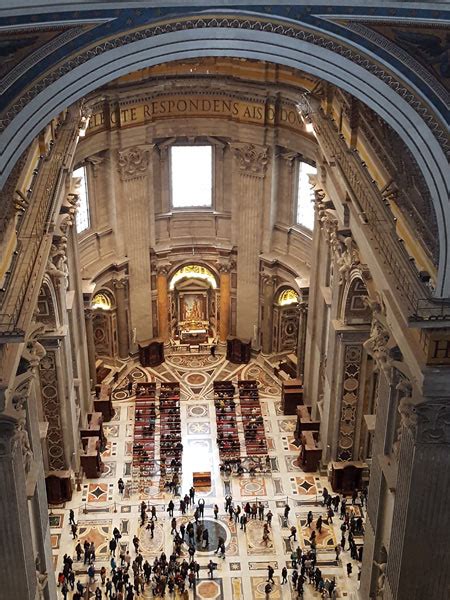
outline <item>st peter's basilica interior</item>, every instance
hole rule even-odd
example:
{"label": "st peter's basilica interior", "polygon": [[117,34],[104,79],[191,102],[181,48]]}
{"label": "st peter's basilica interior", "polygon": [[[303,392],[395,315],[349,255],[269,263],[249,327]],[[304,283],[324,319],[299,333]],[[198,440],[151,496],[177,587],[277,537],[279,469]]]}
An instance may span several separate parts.
{"label": "st peter's basilica interior", "polygon": [[387,0],[256,4],[201,2],[32,2],[0,7],[1,168],[0,225],[0,600],[139,600],[153,598],[259,600],[338,598],[352,600],[444,600],[450,598],[450,301],[448,171],[449,3]]}

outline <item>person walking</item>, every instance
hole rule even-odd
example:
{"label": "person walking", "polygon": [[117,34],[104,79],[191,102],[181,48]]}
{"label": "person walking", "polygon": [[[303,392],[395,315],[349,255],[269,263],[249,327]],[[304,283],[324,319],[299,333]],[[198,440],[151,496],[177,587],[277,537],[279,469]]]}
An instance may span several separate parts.
{"label": "person walking", "polygon": [[294,525],[290,528],[290,532],[291,532],[288,538],[289,539],[293,537],[295,543],[297,541],[296,537],[297,533],[297,529]]}
{"label": "person walking", "polygon": [[281,584],[287,583],[287,578],[288,572],[286,566],[284,566],[281,572],[282,579]]}
{"label": "person walking", "polygon": [[215,567],[215,564],[211,559],[208,564],[208,570],[209,576],[212,580],[213,579],[213,575]]}
{"label": "person walking", "polygon": [[73,509],[70,509],[69,514],[69,524],[71,525],[76,524],[75,521],[75,517]]}
{"label": "person walking", "polygon": [[214,518],[217,519],[218,517],[219,509],[217,504],[215,504],[213,510],[214,514]]}
{"label": "person walking", "polygon": [[117,545],[116,539],[114,537],[110,539],[109,546],[110,554],[113,556],[115,556]]}
{"label": "person walking", "polygon": [[124,491],[125,484],[124,483],[122,479],[123,478],[119,478],[119,479],[117,483],[119,491],[119,494],[123,495]]}
{"label": "person walking", "polygon": [[273,585],[275,583],[273,578],[274,572],[274,568],[269,564],[267,568],[268,573],[267,582],[272,582]]}
{"label": "person walking", "polygon": [[72,535],[73,539],[76,539],[77,535],[77,533],[78,527],[76,523],[72,523],[71,527]]}

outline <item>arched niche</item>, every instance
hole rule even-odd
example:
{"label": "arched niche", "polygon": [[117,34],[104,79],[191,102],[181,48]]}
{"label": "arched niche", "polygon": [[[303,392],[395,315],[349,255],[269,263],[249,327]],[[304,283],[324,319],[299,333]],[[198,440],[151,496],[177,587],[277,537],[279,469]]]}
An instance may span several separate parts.
{"label": "arched niche", "polygon": [[347,282],[342,295],[341,304],[341,320],[347,325],[370,325],[372,318],[372,311],[367,301],[368,297],[368,291],[366,285],[359,275],[356,275]]}
{"label": "arched niche", "polygon": [[218,277],[208,264],[190,263],[175,268],[169,276],[170,314],[171,337],[177,341],[191,344],[207,342],[209,338],[213,338],[217,335],[218,313]]}
{"label": "arched niche", "polygon": [[103,287],[93,293],[89,306],[92,311],[93,327],[95,349],[97,357],[118,357],[117,323],[116,314],[116,305],[114,293],[109,288]]}
{"label": "arched niche", "polygon": [[45,325],[45,330],[50,331],[55,331],[59,328],[61,323],[60,318],[60,310],[58,304],[56,292],[51,278],[47,275],[45,275],[38,296],[37,305],[38,313],[37,320]]}
{"label": "arched niche", "polygon": [[298,305],[301,300],[300,293],[290,286],[285,284],[277,289],[274,294],[273,317],[272,351],[278,353],[296,350],[298,338],[298,328],[299,322]]}

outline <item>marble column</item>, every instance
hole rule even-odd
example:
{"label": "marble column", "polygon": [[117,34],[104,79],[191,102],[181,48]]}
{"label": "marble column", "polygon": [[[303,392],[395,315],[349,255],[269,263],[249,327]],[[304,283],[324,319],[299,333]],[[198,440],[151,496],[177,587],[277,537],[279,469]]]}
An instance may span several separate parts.
{"label": "marble column", "polygon": [[238,169],[238,188],[235,192],[239,200],[237,279],[237,319],[236,332],[238,337],[252,339],[254,346],[258,345],[257,329],[259,320],[259,257],[261,249],[262,227],[261,203],[263,202],[265,177],[267,165],[269,161],[267,146],[257,146],[253,144],[234,144],[232,147]]}
{"label": "marble column", "polygon": [[123,198],[126,199],[126,235],[125,242],[128,259],[129,282],[129,297],[131,328],[136,331],[135,340],[149,340],[152,336],[151,275],[150,252],[149,181],[148,177],[150,166],[149,157],[150,147],[135,146],[118,152],[118,163],[122,185]]}
{"label": "marble column", "polygon": [[264,310],[262,324],[262,350],[263,354],[270,354],[272,350],[273,313],[274,291],[276,283],[276,276],[265,273],[262,275],[263,291],[263,304]]}
{"label": "marble column", "polygon": [[168,314],[169,306],[168,283],[167,276],[169,268],[165,265],[157,267],[157,277],[156,281],[157,291],[158,325],[158,336],[166,343],[169,339],[169,327]]}
{"label": "marble column", "polygon": [[114,280],[113,283],[115,291],[117,322],[118,346],[119,358],[126,359],[129,354],[129,338],[126,308],[126,304],[125,291],[127,283],[126,279],[121,279],[119,280]]}
{"label": "marble column", "polygon": [[[296,372],[297,378],[304,379],[305,365],[305,359],[306,337],[307,329],[308,307],[307,302],[302,299],[299,303],[298,308],[298,333],[296,354],[297,356],[297,367]],[[302,293],[302,298],[306,297]]]}
{"label": "marble column", "polygon": [[[448,598],[450,582],[450,511],[448,505],[448,496],[450,488],[450,399],[448,395],[448,372],[442,377],[440,395],[417,398],[403,398],[399,405],[402,426],[398,457],[398,472],[391,532],[387,560],[385,586],[382,596],[384,600],[421,600],[425,598]],[[430,387],[436,388],[440,369],[429,369]],[[429,387],[425,376],[424,388]]]}
{"label": "marble column", "polygon": [[229,328],[231,304],[231,276],[230,272],[232,268],[232,264],[220,264],[218,268],[220,273],[220,299],[219,316],[220,320],[219,333],[219,341],[225,343],[229,333]]}
{"label": "marble column", "polygon": [[3,490],[0,494],[0,537],[2,544],[0,554],[1,565],[0,574],[0,587],[2,597],[9,600],[35,600],[37,582],[31,530],[27,499],[25,472],[22,455],[22,441],[15,419],[5,415],[0,415],[0,479]]}
{"label": "marble column", "polygon": [[93,312],[89,309],[85,309],[85,319],[86,331],[87,347],[88,355],[89,371],[89,375],[91,382],[91,389],[95,389],[96,381],[97,383],[96,366],[96,354],[94,337],[93,322]]}

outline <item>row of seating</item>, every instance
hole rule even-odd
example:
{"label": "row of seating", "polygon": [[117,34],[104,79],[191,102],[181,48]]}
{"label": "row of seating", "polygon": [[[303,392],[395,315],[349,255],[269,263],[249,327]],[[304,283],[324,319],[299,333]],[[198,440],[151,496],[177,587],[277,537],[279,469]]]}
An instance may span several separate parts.
{"label": "row of seating", "polygon": [[165,471],[170,464],[181,463],[182,452],[183,448],[181,434],[180,401],[180,386],[179,382],[165,382],[161,384],[159,399],[160,413],[160,447],[161,469]]}
{"label": "row of seating", "polygon": [[155,439],[156,421],[156,382],[139,383],[136,389],[134,433],[133,452],[133,465],[134,471],[138,470],[140,477],[149,477],[155,472],[155,449],[156,443]]}
{"label": "row of seating", "polygon": [[217,442],[219,449],[219,454],[221,461],[231,460],[240,458],[241,452],[241,447],[238,432],[237,422],[236,405],[234,398],[235,388],[231,381],[220,380],[216,380],[213,385],[214,393],[214,399],[216,411],[217,438]]}
{"label": "row of seating", "polygon": [[262,415],[261,406],[259,398],[258,385],[257,381],[253,380],[240,380],[238,384],[241,413],[244,431],[244,435],[246,450],[248,456],[256,456],[267,455],[267,442],[265,434],[264,421]]}

